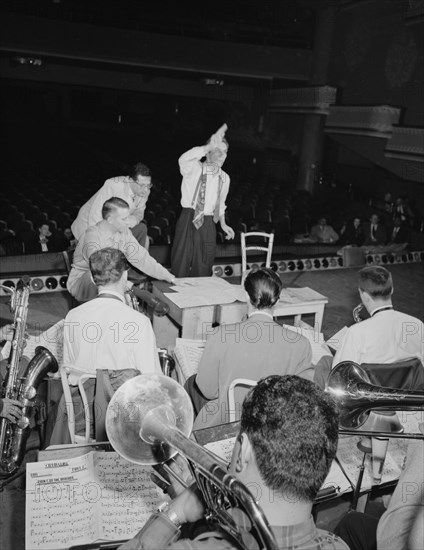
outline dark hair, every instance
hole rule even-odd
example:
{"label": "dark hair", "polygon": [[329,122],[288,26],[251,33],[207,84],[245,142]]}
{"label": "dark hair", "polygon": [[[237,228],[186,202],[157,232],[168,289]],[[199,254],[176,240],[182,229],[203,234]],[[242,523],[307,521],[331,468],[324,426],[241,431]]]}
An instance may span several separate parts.
{"label": "dark hair", "polygon": [[124,200],[118,197],[113,197],[109,199],[103,204],[102,211],[102,218],[106,220],[109,216],[109,215],[115,212],[117,208],[128,208],[129,210],[129,204]]}
{"label": "dark hair", "polygon": [[386,298],[392,294],[393,290],[393,283],[391,273],[385,268],[381,266],[369,266],[360,270],[358,274],[359,280],[359,288],[360,290],[368,293],[372,298]]}
{"label": "dark hair", "polygon": [[89,265],[92,277],[97,286],[103,286],[109,283],[115,283],[120,279],[124,271],[128,269],[129,265],[124,253],[118,249],[108,247],[97,251],[92,254],[89,259]]}
{"label": "dark hair", "polygon": [[249,272],[244,282],[244,287],[249,296],[251,304],[258,309],[264,309],[271,308],[279,299],[283,285],[277,274],[271,268],[261,268],[257,270]]}
{"label": "dark hair", "polygon": [[241,418],[241,432],[246,433],[254,451],[257,467],[266,486],[289,497],[305,501],[312,501],[325,480],[337,451],[338,433],[338,414],[332,398],[312,382],[296,376],[284,376],[272,375],[259,381],[257,385],[251,389],[243,403]]}
{"label": "dark hair", "polygon": [[132,165],[127,168],[128,172],[128,174],[127,174],[131,179],[136,180],[138,176],[142,176],[147,177],[151,176],[151,171],[149,167],[148,167],[144,164],[140,162],[138,162],[133,165]]}

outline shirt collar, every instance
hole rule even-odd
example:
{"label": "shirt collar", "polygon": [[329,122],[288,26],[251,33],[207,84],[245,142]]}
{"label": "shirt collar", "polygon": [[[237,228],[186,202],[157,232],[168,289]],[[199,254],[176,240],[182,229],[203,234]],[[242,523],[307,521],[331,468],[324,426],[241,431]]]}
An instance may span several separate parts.
{"label": "shirt collar", "polygon": [[391,305],[384,305],[386,306],[381,306],[377,308],[375,308],[371,313],[370,311],[370,316],[372,317],[377,313],[380,311],[389,310],[393,310],[393,306]]}
{"label": "shirt collar", "polygon": [[[308,520],[298,524],[286,526],[272,526],[272,530],[275,536],[278,548],[287,548],[308,547],[315,548],[312,546],[308,545],[308,542],[313,541],[318,535],[316,527],[311,515]],[[318,548],[317,544],[316,548]]]}
{"label": "shirt collar", "polygon": [[248,316],[248,318],[250,318],[255,315],[261,315],[266,316],[272,319],[273,321],[273,316],[267,312],[259,311],[256,310],[256,311],[251,312]]}
{"label": "shirt collar", "polygon": [[126,303],[124,297],[119,293],[115,291],[111,290],[103,289],[104,290],[100,290],[98,294],[99,296],[103,294],[108,294],[113,295],[119,298],[124,304]]}

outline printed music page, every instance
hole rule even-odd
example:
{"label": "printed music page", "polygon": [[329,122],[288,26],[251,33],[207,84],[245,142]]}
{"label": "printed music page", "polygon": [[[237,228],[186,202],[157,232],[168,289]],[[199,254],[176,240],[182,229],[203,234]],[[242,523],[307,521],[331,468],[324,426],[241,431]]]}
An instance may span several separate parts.
{"label": "printed music page", "polygon": [[176,345],[174,350],[174,354],[177,360],[177,365],[178,373],[181,377],[181,383],[183,383],[192,375],[197,373],[202,355],[205,347],[205,342],[201,340],[195,340],[180,338],[176,338]]}
{"label": "printed music page", "polygon": [[164,499],[163,494],[150,479],[150,468],[130,463],[120,457],[117,453],[90,452],[82,456],[69,459],[59,459],[27,464],[26,503],[26,550],[48,550],[65,549],[72,545],[87,544],[100,541],[110,541],[132,538],[143,526],[152,513]]}

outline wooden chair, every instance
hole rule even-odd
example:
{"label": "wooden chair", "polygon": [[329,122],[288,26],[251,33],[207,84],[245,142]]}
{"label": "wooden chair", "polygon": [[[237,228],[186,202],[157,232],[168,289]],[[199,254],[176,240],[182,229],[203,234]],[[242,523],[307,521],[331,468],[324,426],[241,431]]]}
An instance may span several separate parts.
{"label": "wooden chair", "polygon": [[[274,233],[254,232],[249,232],[245,233],[241,233],[241,242],[242,264],[242,284],[247,274],[247,252],[253,250],[262,252],[266,252],[266,257],[265,266],[270,267],[271,263],[271,259],[273,247],[274,237]],[[246,240],[253,237],[259,237],[269,241],[267,246],[256,243],[251,245],[247,245]]]}
{"label": "wooden chair", "polygon": [[[239,378],[232,381],[228,389],[228,422],[234,422],[237,420],[236,409],[236,399],[235,397],[236,387],[241,386],[248,389],[257,385],[257,382],[250,379]],[[241,411],[241,405],[240,408]]]}

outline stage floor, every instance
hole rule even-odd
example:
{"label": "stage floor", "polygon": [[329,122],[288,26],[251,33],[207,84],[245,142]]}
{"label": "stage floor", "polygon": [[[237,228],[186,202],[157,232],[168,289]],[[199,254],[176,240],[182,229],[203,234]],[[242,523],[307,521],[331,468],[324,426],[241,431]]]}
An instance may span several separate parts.
{"label": "stage floor", "polygon": [[[323,332],[327,339],[345,325],[353,324],[352,310],[359,302],[356,277],[358,268],[321,271],[285,273],[280,276],[286,287],[309,287],[328,297],[328,303],[325,309],[323,325]],[[23,550],[25,537],[24,529],[25,521],[25,487],[24,478],[19,478],[6,487],[0,497],[1,506],[0,513],[0,546],[2,550]],[[393,298],[394,308],[424,320],[424,263],[412,263],[391,266],[395,289]],[[66,293],[57,292],[49,294],[30,295],[27,325],[31,334],[47,328],[65,316],[70,306],[70,300]],[[319,527],[332,529],[347,510],[347,501],[337,501],[337,506],[326,506],[320,512],[317,519]],[[0,298],[0,310],[1,326],[11,320],[12,316],[6,304],[8,298]],[[36,455],[33,451],[26,457],[30,460],[36,460]],[[31,441],[37,442],[36,436],[32,436]],[[230,282],[240,282],[235,279]]]}

